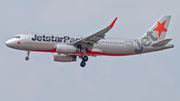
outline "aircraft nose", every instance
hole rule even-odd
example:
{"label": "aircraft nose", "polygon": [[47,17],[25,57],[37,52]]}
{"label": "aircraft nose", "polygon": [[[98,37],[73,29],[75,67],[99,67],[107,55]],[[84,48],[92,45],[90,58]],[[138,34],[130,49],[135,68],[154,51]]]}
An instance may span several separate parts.
{"label": "aircraft nose", "polygon": [[13,44],[12,40],[7,40],[9,41],[6,41],[5,45],[6,43],[6,46],[11,47]]}
{"label": "aircraft nose", "polygon": [[5,42],[7,43],[5,43],[7,47],[8,46],[9,48],[10,41],[9,40]]}

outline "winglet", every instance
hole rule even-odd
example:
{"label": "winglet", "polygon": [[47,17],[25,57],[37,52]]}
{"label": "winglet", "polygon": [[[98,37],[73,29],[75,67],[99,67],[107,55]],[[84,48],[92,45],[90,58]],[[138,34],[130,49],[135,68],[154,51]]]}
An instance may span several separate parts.
{"label": "winglet", "polygon": [[113,27],[117,19],[117,16],[114,21],[113,21],[109,27]]}

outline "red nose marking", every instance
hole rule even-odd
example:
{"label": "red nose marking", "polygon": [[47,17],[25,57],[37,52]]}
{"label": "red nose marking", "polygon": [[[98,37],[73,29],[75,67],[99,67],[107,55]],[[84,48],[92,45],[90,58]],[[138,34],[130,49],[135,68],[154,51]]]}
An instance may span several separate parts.
{"label": "red nose marking", "polygon": [[20,42],[17,42],[17,44],[20,44]]}

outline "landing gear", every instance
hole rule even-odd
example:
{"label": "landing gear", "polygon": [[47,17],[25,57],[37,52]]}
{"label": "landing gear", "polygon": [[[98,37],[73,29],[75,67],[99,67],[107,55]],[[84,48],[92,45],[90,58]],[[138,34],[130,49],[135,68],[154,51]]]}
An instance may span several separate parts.
{"label": "landing gear", "polygon": [[86,63],[83,61],[80,63],[81,67],[85,67]]}
{"label": "landing gear", "polygon": [[80,64],[81,67],[85,67],[86,63],[88,60],[88,56],[84,55],[86,56],[81,57],[82,61]]}
{"label": "landing gear", "polygon": [[86,56],[86,48],[82,48],[81,51],[85,54],[83,55],[85,56],[81,57],[82,61],[80,64],[81,67],[85,67],[86,63],[88,60],[88,56]]}
{"label": "landing gear", "polygon": [[88,62],[88,56],[85,55],[82,59],[82,60],[86,62],[87,60]]}
{"label": "landing gear", "polygon": [[28,61],[29,59],[28,55],[26,58],[25,56],[25,60]]}
{"label": "landing gear", "polygon": [[27,51],[27,57],[26,55],[25,59],[27,62],[29,59],[30,51]]}

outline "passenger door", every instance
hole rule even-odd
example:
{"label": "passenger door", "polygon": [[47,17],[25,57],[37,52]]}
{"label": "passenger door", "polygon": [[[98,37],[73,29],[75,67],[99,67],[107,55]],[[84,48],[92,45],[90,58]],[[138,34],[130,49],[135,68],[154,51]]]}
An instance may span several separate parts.
{"label": "passenger door", "polygon": [[32,34],[26,34],[26,43],[31,43],[32,39],[31,41]]}

